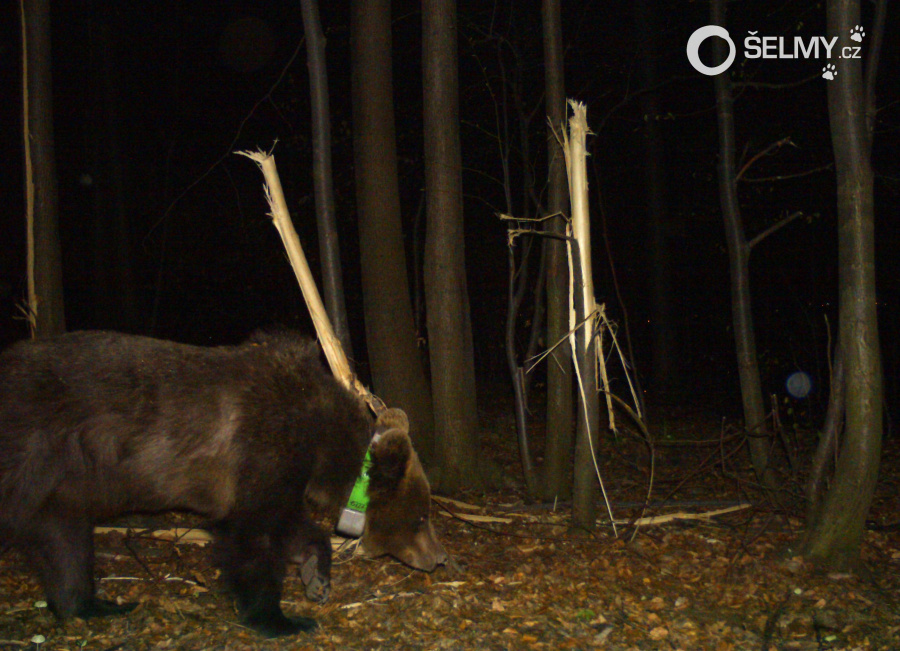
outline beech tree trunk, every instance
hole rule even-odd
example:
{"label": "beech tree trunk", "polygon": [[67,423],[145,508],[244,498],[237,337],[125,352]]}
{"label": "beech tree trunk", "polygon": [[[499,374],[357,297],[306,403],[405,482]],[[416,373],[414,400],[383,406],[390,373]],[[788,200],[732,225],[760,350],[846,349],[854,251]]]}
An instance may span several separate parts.
{"label": "beech tree trunk", "polygon": [[430,388],[416,344],[416,334],[409,289],[401,221],[393,102],[391,16],[391,0],[354,0],[352,5],[351,30],[353,125],[357,205],[360,240],[362,281],[368,354],[374,390],[388,405],[402,408],[409,416],[412,436],[418,453],[427,465],[433,457],[433,418]]}
{"label": "beech tree trunk", "polygon": [[[883,396],[882,376],[876,305],[873,180],[870,162],[871,135],[867,128],[868,110],[861,63],[858,59],[837,57],[831,61],[837,66],[835,78],[827,83],[828,106],[837,178],[838,206],[840,343],[845,375],[845,433],[831,486],[816,517],[809,523],[805,549],[808,556],[827,570],[845,570],[856,566],[877,477],[881,453]],[[851,29],[860,23],[859,0],[829,0],[827,4],[827,37],[838,37],[840,43],[848,43]],[[874,74],[875,67],[870,60],[867,74]],[[880,37],[877,29],[872,41],[879,43]],[[882,0],[875,11],[885,11]]]}
{"label": "beech tree trunk", "polygon": [[472,336],[465,268],[460,142],[459,137],[457,21],[455,0],[423,0],[424,129],[426,198],[425,291],[435,424],[435,441],[438,483],[445,491],[479,486],[482,482],[482,467],[477,430],[476,394]]}
{"label": "beech tree trunk", "polygon": [[[542,0],[546,111],[549,124],[547,130],[548,180],[548,214],[560,214],[547,224],[547,228],[561,236],[565,234],[565,217],[569,213],[568,188],[563,151],[559,140],[566,126],[566,103],[564,81],[564,55],[559,0]],[[569,499],[572,489],[573,404],[573,382],[571,348],[565,343],[556,348],[547,361],[547,397],[546,442],[541,490],[544,499]],[[551,346],[564,337],[569,330],[568,267],[565,241],[554,238],[546,238],[543,245],[546,249],[546,285],[547,345]]]}
{"label": "beech tree trunk", "polygon": [[422,62],[424,79],[426,228],[425,247],[425,297],[428,331],[428,349],[431,356],[431,379],[434,404],[435,450],[441,488],[447,490],[478,487],[482,482],[475,391],[475,365],[472,348],[472,326],[469,314],[469,293],[466,285],[465,246],[463,235],[462,164],[459,143],[459,88],[457,62],[456,0],[424,0],[422,4]]}

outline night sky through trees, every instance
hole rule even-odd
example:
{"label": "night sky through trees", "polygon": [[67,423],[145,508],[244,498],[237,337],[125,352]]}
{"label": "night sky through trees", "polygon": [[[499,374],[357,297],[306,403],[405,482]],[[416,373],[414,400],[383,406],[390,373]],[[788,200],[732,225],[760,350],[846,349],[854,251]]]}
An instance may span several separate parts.
{"label": "night sky through trees", "polygon": [[[239,341],[257,327],[278,324],[312,330],[274,228],[270,224],[256,166],[227,152],[273,145],[292,214],[314,271],[318,271],[312,190],[308,79],[299,2],[161,2],[53,2],[54,111],[67,328],[114,328],[192,343],[215,344]],[[640,114],[638,52],[649,41],[646,26],[636,24],[632,3],[563,2],[567,95],[588,104],[591,188],[597,292],[613,318],[621,318],[602,234],[605,230],[633,330],[637,369],[649,376],[648,234],[642,120],[658,118],[664,153],[674,331],[682,397],[729,397],[727,411],[739,409],[731,325],[727,259],[717,190],[715,105],[712,80],[690,69],[684,49],[692,31],[710,22],[706,2],[650,2],[658,27],[655,37],[658,116]],[[788,137],[794,143],[756,161],[738,187],[748,238],[795,210],[806,215],[755,248],[751,262],[757,340],[765,392],[783,394],[784,378],[797,368],[811,372],[815,389],[827,383],[827,316],[835,337],[837,264],[835,183],[821,59],[747,60],[742,43],[749,29],[763,35],[811,38],[825,33],[824,7],[815,2],[730,3],[729,31],[739,47],[733,73],[738,167],[774,142]],[[495,213],[505,208],[494,102],[503,102],[501,71],[506,73],[514,208],[522,211],[520,140],[515,101],[521,102],[539,196],[546,173],[540,9],[535,3],[459,2],[461,125],[469,283],[478,378],[490,391],[509,392],[502,351],[506,287],[506,233]],[[896,37],[897,7],[890,7],[878,81],[874,151],[880,326],[889,412],[896,420],[900,283],[896,269],[900,236],[900,102],[900,40]],[[0,213],[0,345],[26,336],[25,323],[14,318],[26,292],[18,3],[5,3],[0,14],[0,143],[4,205]],[[326,2],[320,7],[327,43],[333,134],[334,178],[349,313],[362,375],[366,375],[354,200],[349,61],[349,2]],[[422,222],[415,228],[423,185],[421,19],[417,2],[394,2],[394,82],[402,206],[409,263],[422,247]],[[101,266],[105,248],[125,245],[130,263],[129,306],[117,303],[118,293],[98,301],[98,283],[111,282]],[[105,220],[114,209],[126,214],[127,241],[105,241]],[[871,31],[870,3],[863,3],[863,28]],[[114,193],[113,170],[121,176],[124,195]],[[813,405],[822,410],[828,395],[813,393]]]}

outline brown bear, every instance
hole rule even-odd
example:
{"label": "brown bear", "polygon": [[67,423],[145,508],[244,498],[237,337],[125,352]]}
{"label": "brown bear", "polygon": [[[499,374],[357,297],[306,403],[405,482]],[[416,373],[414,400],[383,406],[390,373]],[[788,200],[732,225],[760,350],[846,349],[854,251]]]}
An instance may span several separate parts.
{"label": "brown bear", "polygon": [[118,614],[131,610],[135,604],[118,605],[95,597],[93,570],[93,526],[99,521],[127,513],[185,509],[209,516],[216,539],[216,556],[245,623],[267,637],[287,635],[314,628],[314,619],[285,617],[280,605],[286,561],[293,550],[302,550],[314,568],[309,596],[324,599],[329,588],[331,553],[328,535],[309,518],[309,501],[337,510],[345,503],[372,440],[368,512],[363,544],[369,555],[390,554],[415,568],[431,571],[447,557],[430,524],[430,487],[410,442],[405,413],[389,409],[373,423],[362,401],[324,371],[315,342],[287,333],[257,335],[243,345],[207,348],[109,332],[75,332],[58,337],[15,344],[0,355],[0,541],[21,549],[37,566],[50,609],[60,618]]}

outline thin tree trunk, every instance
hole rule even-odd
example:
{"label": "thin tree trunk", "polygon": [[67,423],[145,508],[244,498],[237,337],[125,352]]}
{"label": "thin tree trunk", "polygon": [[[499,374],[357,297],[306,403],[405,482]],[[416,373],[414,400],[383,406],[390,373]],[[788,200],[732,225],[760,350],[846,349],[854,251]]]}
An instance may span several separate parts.
{"label": "thin tree trunk", "polygon": [[[533,308],[531,322],[529,327],[528,340],[523,359],[525,370],[524,384],[526,397],[530,395],[535,376],[530,362],[540,355],[546,344],[546,285],[548,248],[547,243],[547,237],[541,237],[531,245],[541,248],[535,252],[540,256],[537,269],[531,283],[531,291]],[[537,476],[535,481],[538,494],[531,496],[538,498],[543,494],[540,484],[541,476]],[[535,207],[540,216],[547,216],[540,203],[535,196]]]}
{"label": "thin tree trunk", "polygon": [[[734,116],[729,74],[725,72],[715,77],[719,142],[719,157],[718,170],[720,198],[730,262],[732,316],[745,426],[749,436],[748,444],[752,463],[758,480],[767,489],[775,489],[775,479],[769,464],[769,439],[765,422],[766,410],[762,391],[757,358],[751,300],[749,270],[750,247],[745,237],[737,195],[735,161]],[[712,23],[725,27],[725,13],[724,0],[712,0]],[[717,61],[725,60],[725,41],[716,37],[714,45],[714,55]]]}
{"label": "thin tree trunk", "polygon": [[[839,570],[851,568],[858,563],[860,547],[876,482],[881,454],[883,393],[876,301],[875,274],[873,179],[870,163],[871,138],[866,121],[868,115],[861,62],[851,58],[837,58],[835,79],[828,83],[828,106],[837,177],[840,284],[840,341],[846,373],[845,402],[845,433],[832,484],[816,520],[809,524],[805,548],[808,556],[825,568]],[[848,43],[851,28],[860,23],[859,0],[829,0],[827,4],[828,35]],[[876,32],[873,38],[877,43],[882,36]]]}
{"label": "thin tree trunk", "polygon": [[353,355],[344,297],[339,240],[335,214],[332,177],[331,140],[327,72],[325,58],[325,41],[319,17],[317,0],[300,0],[306,40],[311,97],[311,108],[313,152],[313,175],[322,275],[322,290],[327,311],[335,331],[348,358],[352,359]]}
{"label": "thin tree trunk", "polygon": [[[516,66],[512,81],[508,80],[503,54],[503,45],[498,42],[498,61],[501,72],[500,90],[501,94],[500,142],[507,215],[515,214],[525,220],[531,218],[531,203],[530,198],[534,191],[530,170],[528,139],[528,119],[522,106],[521,87],[521,61],[513,48]],[[531,453],[527,422],[528,381],[519,362],[516,346],[516,333],[521,306],[532,275],[529,271],[534,243],[533,238],[519,238],[518,246],[508,245],[508,286],[505,348],[508,368],[510,372],[514,395],[514,408],[518,443],[527,495],[530,500],[537,497],[537,477]],[[515,106],[520,140],[519,155],[523,172],[522,187],[523,204],[519,213],[514,209],[510,163],[511,140],[509,125],[509,102]],[[516,252],[518,248],[520,263],[516,266]],[[541,307],[534,305],[536,312]]]}
{"label": "thin tree trunk", "polygon": [[50,0],[22,0],[24,82],[25,86],[24,126],[27,180],[33,201],[33,245],[32,268],[28,270],[32,277],[29,309],[35,317],[34,335],[39,338],[61,334],[65,329],[60,242],[58,230],[58,199],[52,111]]}
{"label": "thin tree trunk", "polygon": [[425,258],[425,287],[435,423],[436,460],[439,465],[439,485],[446,490],[475,487],[482,483],[482,466],[478,440],[473,347],[465,269],[459,130],[456,5],[455,0],[423,0],[423,52],[425,163],[427,226]]}
{"label": "thin tree trunk", "polygon": [[419,454],[427,465],[433,457],[433,418],[429,385],[417,347],[415,327],[409,289],[401,221],[401,212],[398,182],[391,59],[391,0],[353,0],[351,21],[352,59],[353,127],[358,218],[360,238],[362,283],[368,354],[375,392],[391,406],[402,407],[410,419],[412,436]]}
{"label": "thin tree trunk", "polygon": [[806,486],[807,508],[807,522],[814,522],[817,518],[826,484],[826,479],[836,457],[844,421],[845,393],[845,375],[841,348],[838,343],[835,350],[831,376],[831,383],[829,401],[821,436],[811,465]]}
{"label": "thin tree trunk", "polygon": [[650,0],[636,0],[633,5],[635,13],[635,25],[642,44],[639,50],[638,67],[643,91],[638,98],[643,121],[643,142],[648,238],[650,333],[652,361],[651,368],[651,382],[657,397],[667,397],[678,384],[676,370],[675,323],[672,317],[672,276],[670,267],[669,220],[667,201],[665,143],[658,119],[658,92],[652,90],[658,83],[656,54],[657,12]]}
{"label": "thin tree trunk", "polygon": [[[538,355],[541,348],[541,342],[545,339],[546,331],[546,322],[545,318],[546,312],[546,270],[548,251],[545,238],[541,238],[540,259],[532,287],[533,310],[528,342],[523,360],[527,361]],[[528,396],[534,376],[533,372],[525,376],[525,391]]]}
{"label": "thin tree trunk", "polygon": [[89,153],[92,159],[90,166],[93,172],[92,254],[92,295],[95,319],[100,327],[129,331],[134,329],[138,321],[132,262],[134,258],[131,244],[129,195],[127,177],[131,166],[124,154],[119,65],[121,32],[118,28],[116,8],[107,13],[89,17],[90,41],[88,67],[92,88],[87,100],[93,104],[86,110],[90,132]]}
{"label": "thin tree trunk", "polygon": [[[548,214],[560,214],[549,221],[548,228],[562,237],[565,233],[565,217],[568,213],[568,190],[563,153],[559,140],[565,128],[566,109],[564,83],[564,62],[559,0],[543,0],[542,9],[544,48],[546,109],[549,122],[547,132],[548,172]],[[542,487],[544,499],[566,499],[571,495],[572,479],[573,409],[571,348],[565,344],[556,347],[547,362],[547,402],[546,443]],[[546,274],[547,289],[546,294],[547,346],[554,345],[568,333],[568,266],[565,241],[547,238],[544,245],[547,249]]]}
{"label": "thin tree trunk", "polygon": [[[508,307],[505,334],[505,348],[508,368],[513,386],[515,418],[520,457],[526,489],[526,493],[529,498],[536,498],[536,475],[530,449],[526,413],[527,408],[526,385],[523,369],[519,364],[516,353],[515,336],[517,317],[524,293],[525,285],[521,280],[517,283],[517,277],[514,245],[508,244]],[[519,273],[524,276],[527,270],[527,253],[523,257]]]}

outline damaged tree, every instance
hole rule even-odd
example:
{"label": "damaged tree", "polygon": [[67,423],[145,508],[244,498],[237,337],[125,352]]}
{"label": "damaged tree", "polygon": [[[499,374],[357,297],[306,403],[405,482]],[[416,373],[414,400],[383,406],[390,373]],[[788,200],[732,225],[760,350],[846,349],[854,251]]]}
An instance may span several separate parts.
{"label": "damaged tree", "polygon": [[596,312],[590,251],[590,227],[585,159],[587,127],[586,108],[582,103],[570,102],[574,114],[569,120],[570,134],[566,149],[566,162],[568,170],[573,227],[574,243],[569,242],[571,273],[570,298],[570,338],[577,377],[578,402],[576,428],[573,494],[573,526],[592,530],[596,523],[596,504],[598,471],[597,448],[599,441],[600,417],[597,372],[597,357],[600,340],[595,336]]}

